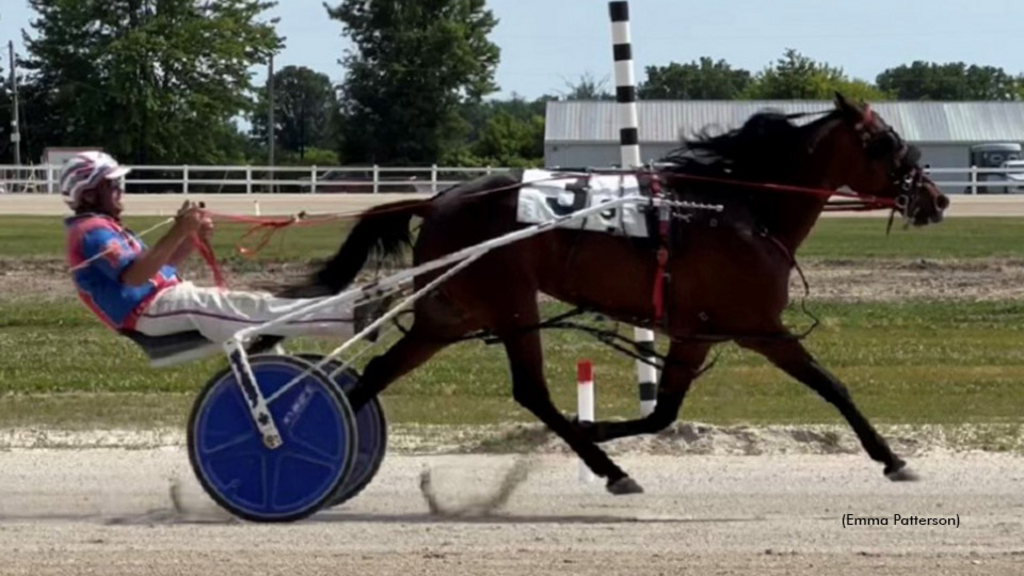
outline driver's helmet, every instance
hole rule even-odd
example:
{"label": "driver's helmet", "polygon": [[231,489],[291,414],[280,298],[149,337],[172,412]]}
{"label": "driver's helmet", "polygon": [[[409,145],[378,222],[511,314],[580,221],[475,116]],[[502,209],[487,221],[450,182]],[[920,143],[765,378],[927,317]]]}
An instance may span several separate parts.
{"label": "driver's helmet", "polygon": [[82,193],[98,185],[104,179],[110,180],[119,179],[130,172],[130,168],[120,166],[114,158],[105,152],[95,151],[88,151],[77,154],[66,161],[62,168],[59,183],[62,196],[70,208],[77,210]]}

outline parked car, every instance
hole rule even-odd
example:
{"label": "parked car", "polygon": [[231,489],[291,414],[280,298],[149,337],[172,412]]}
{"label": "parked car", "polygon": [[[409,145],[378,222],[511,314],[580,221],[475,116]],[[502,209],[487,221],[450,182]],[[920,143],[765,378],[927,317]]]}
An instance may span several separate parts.
{"label": "parked car", "polygon": [[[979,168],[1006,168],[1008,164],[1022,162],[1022,146],[1018,143],[1003,142],[1005,143],[990,143],[975,145],[970,148],[969,165]],[[1007,181],[1007,176],[1002,173],[985,173],[977,174],[977,194],[994,193],[1009,193],[1011,188],[1016,189],[1018,179],[1013,179],[1014,185],[1009,187],[1004,185]],[[966,193],[971,193],[971,186],[964,189]],[[1024,176],[1022,172],[1013,176]]]}
{"label": "parked car", "polygon": [[1004,174],[994,174],[994,178],[990,178],[990,181],[999,180],[1003,181],[1006,185],[1000,190],[1004,193],[1013,193],[1024,192],[1024,159],[1016,159],[1004,162],[1000,167],[1008,171]]}

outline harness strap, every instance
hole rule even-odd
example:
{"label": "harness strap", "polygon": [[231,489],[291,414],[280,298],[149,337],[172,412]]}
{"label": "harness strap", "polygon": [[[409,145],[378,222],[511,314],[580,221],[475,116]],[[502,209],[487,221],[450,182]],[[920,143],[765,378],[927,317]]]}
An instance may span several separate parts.
{"label": "harness strap", "polygon": [[667,280],[666,267],[668,259],[668,252],[666,248],[662,247],[657,250],[657,269],[655,278],[652,297],[654,309],[654,318],[655,322],[661,322],[664,316],[664,297],[665,285]]}
{"label": "harness strap", "polygon": [[[658,224],[659,244],[656,254],[657,266],[653,283],[652,300],[655,323],[667,322],[665,300],[666,285],[670,282],[670,275],[667,268],[667,264],[670,259],[671,252],[671,206],[663,205],[659,207],[659,220]],[[660,182],[656,175],[649,182],[652,197],[664,197]]]}

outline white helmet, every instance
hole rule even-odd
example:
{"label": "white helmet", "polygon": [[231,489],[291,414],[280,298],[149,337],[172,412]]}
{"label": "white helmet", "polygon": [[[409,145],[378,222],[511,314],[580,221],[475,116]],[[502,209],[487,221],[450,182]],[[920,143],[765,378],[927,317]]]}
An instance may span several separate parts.
{"label": "white helmet", "polygon": [[60,189],[65,202],[73,209],[77,210],[82,192],[97,186],[103,179],[118,179],[130,172],[130,168],[120,166],[114,158],[106,153],[98,151],[88,151],[77,154],[65,162],[62,169],[60,179]]}

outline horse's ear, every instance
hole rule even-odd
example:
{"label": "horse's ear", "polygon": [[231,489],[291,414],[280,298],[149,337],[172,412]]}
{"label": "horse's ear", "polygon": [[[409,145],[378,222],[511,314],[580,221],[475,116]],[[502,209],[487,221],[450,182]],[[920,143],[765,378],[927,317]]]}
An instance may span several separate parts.
{"label": "horse's ear", "polygon": [[837,91],[835,93],[835,102],[836,108],[842,112],[844,116],[850,119],[854,119],[859,120],[862,115],[861,109],[856,105],[848,100],[844,95]]}
{"label": "horse's ear", "polygon": [[835,104],[837,108],[842,111],[847,113],[856,111],[856,109],[845,97],[841,92],[835,91]]}

